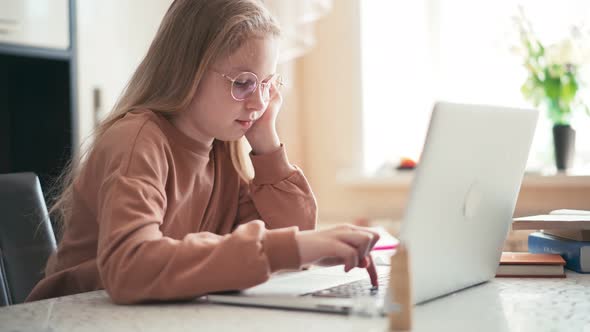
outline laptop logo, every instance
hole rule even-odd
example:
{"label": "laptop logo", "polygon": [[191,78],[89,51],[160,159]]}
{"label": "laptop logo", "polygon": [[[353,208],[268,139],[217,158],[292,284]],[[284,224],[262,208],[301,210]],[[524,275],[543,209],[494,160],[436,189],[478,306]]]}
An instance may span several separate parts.
{"label": "laptop logo", "polygon": [[465,218],[470,219],[474,218],[481,205],[484,197],[481,187],[477,181],[473,181],[465,195],[463,206],[463,210],[462,213]]}

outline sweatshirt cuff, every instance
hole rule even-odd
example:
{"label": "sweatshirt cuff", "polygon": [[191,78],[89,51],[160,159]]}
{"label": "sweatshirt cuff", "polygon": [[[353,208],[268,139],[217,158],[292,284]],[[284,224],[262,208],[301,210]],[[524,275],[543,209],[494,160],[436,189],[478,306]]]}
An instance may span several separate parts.
{"label": "sweatshirt cuff", "polygon": [[263,241],[264,245],[264,250],[268,258],[271,272],[288,269],[292,270],[300,268],[300,260],[298,247],[295,236],[298,231],[298,227],[296,226],[291,227],[269,230],[266,233]]}
{"label": "sweatshirt cuff", "polygon": [[296,172],[296,168],[289,163],[285,148],[283,144],[281,144],[280,148],[273,152],[267,154],[259,155],[249,154],[254,168],[255,176],[252,182],[256,185],[275,184],[289,177],[292,173]]}

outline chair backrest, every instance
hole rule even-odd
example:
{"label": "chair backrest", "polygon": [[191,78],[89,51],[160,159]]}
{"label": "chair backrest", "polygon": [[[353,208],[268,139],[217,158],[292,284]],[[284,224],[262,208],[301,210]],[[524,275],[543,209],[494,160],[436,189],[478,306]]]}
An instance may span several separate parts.
{"label": "chair backrest", "polygon": [[0,175],[0,305],[6,305],[22,303],[36,284],[44,275],[44,268],[48,258],[56,249],[56,241],[50,221],[38,177],[33,173],[13,173]]}

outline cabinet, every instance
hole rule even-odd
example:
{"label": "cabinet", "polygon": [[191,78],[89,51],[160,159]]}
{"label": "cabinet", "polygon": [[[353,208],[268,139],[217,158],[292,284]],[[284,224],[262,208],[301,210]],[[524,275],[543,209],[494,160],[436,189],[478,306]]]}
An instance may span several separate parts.
{"label": "cabinet", "polygon": [[66,50],[70,47],[69,23],[70,9],[68,0],[0,0],[0,42],[26,46],[30,46]]}
{"label": "cabinet", "polygon": [[40,177],[44,192],[48,192],[52,179],[60,173],[66,161],[80,152],[80,146],[92,132],[96,122],[111,109],[147,50],[167,9],[173,0],[0,0],[0,173],[27,171],[36,172]]}
{"label": "cabinet", "polygon": [[0,173],[32,171],[39,175],[44,192],[48,192],[48,184],[58,175],[72,153],[73,142],[76,135],[76,64],[75,43],[72,39],[74,32],[72,21],[75,14],[71,11],[75,4],[73,0],[0,0]]}

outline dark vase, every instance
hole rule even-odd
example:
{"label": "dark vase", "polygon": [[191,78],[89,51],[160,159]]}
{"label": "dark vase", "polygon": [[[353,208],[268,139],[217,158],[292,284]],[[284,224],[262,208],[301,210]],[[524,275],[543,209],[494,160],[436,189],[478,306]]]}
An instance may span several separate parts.
{"label": "dark vase", "polygon": [[558,171],[563,171],[568,169],[572,167],[575,151],[575,130],[569,125],[562,125],[558,124],[553,126],[554,149],[555,155],[555,160]]}

